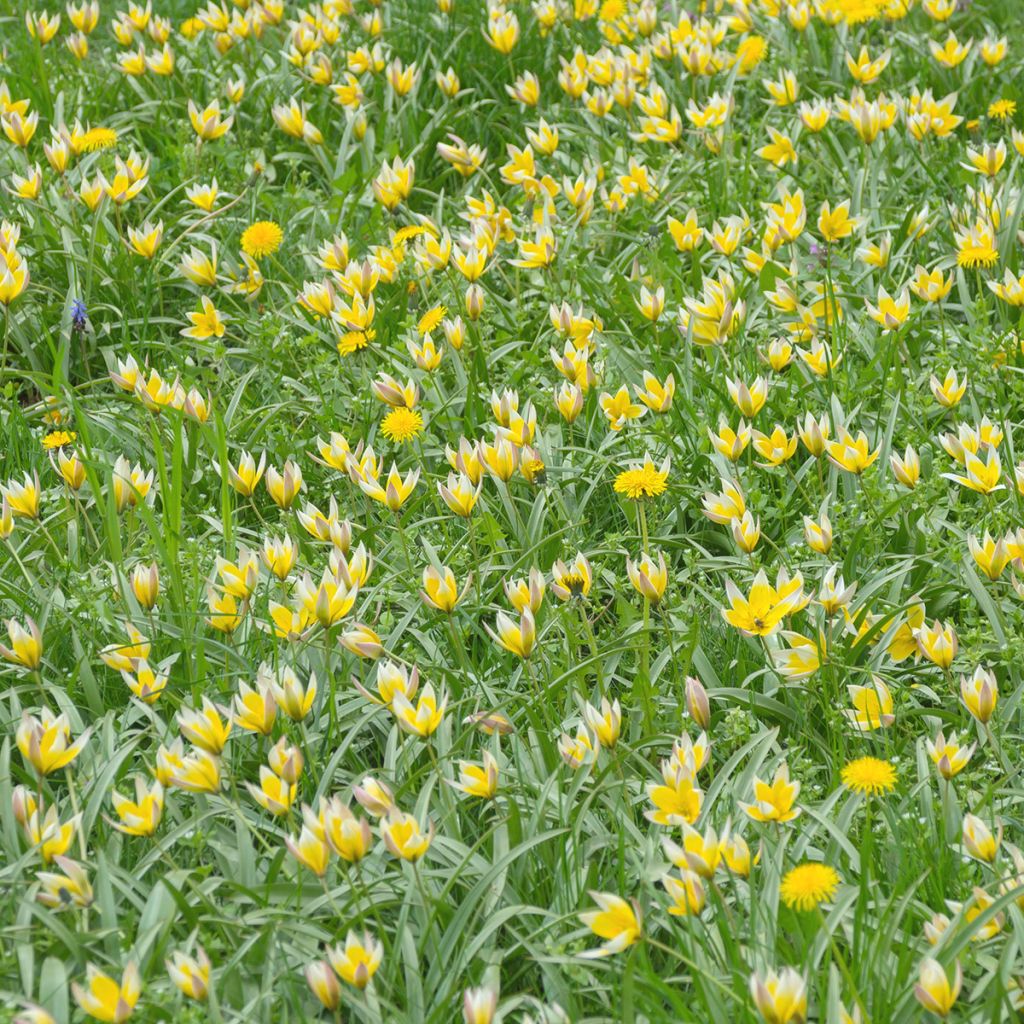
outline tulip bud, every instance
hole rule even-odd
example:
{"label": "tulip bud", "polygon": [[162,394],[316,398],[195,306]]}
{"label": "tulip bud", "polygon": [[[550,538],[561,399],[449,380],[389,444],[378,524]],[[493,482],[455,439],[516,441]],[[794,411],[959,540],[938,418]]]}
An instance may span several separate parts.
{"label": "tulip bud", "polygon": [[159,595],[160,584],[157,564],[155,562],[148,566],[139,565],[134,568],[130,581],[132,590],[140,606],[147,611],[151,610],[156,605]]}
{"label": "tulip bud", "polygon": [[286,738],[282,737],[272,748],[268,756],[268,763],[276,775],[284,781],[292,785],[296,784],[301,776],[304,765],[304,758],[300,750],[293,745],[289,745]]}
{"label": "tulip bud", "polygon": [[979,665],[971,678],[961,677],[961,696],[964,704],[971,715],[981,724],[987,724],[994,713],[998,699],[998,685],[993,673]]}
{"label": "tulip bud", "polygon": [[340,984],[336,975],[327,961],[321,960],[308,965],[305,970],[305,976],[309,987],[312,992],[327,1010],[332,1011],[336,1010],[340,1004],[341,994]]}
{"label": "tulip bud", "polygon": [[488,986],[465,989],[463,1003],[463,1017],[466,1024],[490,1024],[493,1019],[497,1004],[497,992]]}
{"label": "tulip bud", "polygon": [[467,289],[465,296],[465,309],[467,317],[472,321],[477,321],[483,313],[485,304],[485,294],[481,286],[476,283],[472,283]]}
{"label": "tulip bud", "polygon": [[711,716],[709,698],[703,685],[697,677],[689,676],[686,680],[685,698],[687,710],[690,716],[700,728],[706,731],[710,728]]}

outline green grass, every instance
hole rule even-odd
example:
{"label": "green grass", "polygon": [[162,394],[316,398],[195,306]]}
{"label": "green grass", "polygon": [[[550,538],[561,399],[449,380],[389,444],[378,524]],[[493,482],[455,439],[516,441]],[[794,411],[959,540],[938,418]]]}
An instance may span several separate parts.
{"label": "green grass", "polygon": [[[40,117],[27,149],[1,142],[0,180],[40,163],[44,185],[35,200],[3,193],[0,216],[17,225],[31,283],[4,314],[1,482],[40,474],[40,518],[18,518],[0,548],[0,615],[39,624],[45,647],[38,672],[4,663],[0,713],[0,1004],[38,1003],[60,1024],[83,1018],[70,989],[92,963],[116,978],[133,961],[144,979],[133,1020],[297,1022],[332,1017],[312,996],[302,971],[353,930],[369,929],[383,945],[383,962],[366,991],[342,984],[341,1020],[434,1024],[458,1020],[467,986],[500,987],[497,1018],[509,1022],[756,1022],[750,974],[792,966],[807,980],[808,1020],[892,1024],[931,1019],[912,994],[924,956],[963,966],[964,986],[951,1020],[1016,1021],[1024,928],[1011,843],[1021,845],[1022,625],[1019,559],[992,581],[973,562],[967,537],[1002,537],[1024,525],[1016,482],[1022,401],[1020,314],[987,286],[1020,269],[1021,161],[1007,123],[986,116],[993,99],[1019,99],[1024,40],[1010,3],[976,0],[941,25],[918,6],[905,19],[832,28],[816,17],[802,33],[758,3],[749,14],[768,51],[757,68],[690,77],[679,60],[650,59],[650,81],[683,116],[683,136],[668,146],[638,139],[640,106],[596,117],[559,87],[560,59],[601,50],[601,21],[566,17],[544,34],[530,5],[511,2],[522,36],[507,57],[487,46],[485,5],[459,0],[448,17],[426,0],[386,0],[380,53],[418,66],[414,91],[398,98],[382,73],[361,75],[366,130],[285,57],[299,5],[288,2],[284,20],[218,54],[207,30],[190,42],[179,32],[193,5],[159,4],[172,23],[173,75],[124,76],[107,4],[82,62],[68,52],[69,14],[43,48],[24,30],[24,4],[0,5],[1,80]],[[422,274],[414,241],[375,293],[374,337],[363,351],[339,357],[337,329],[297,306],[303,283],[328,280],[317,247],[344,232],[354,262],[380,257],[398,229],[428,220],[464,248],[471,240],[467,196],[506,206],[515,240],[499,239],[482,280],[484,314],[471,322],[456,267]],[[168,789],[162,822],[152,838],[120,834],[111,793],[131,794],[178,732],[177,713],[209,699],[226,708],[263,665],[318,679],[313,709],[300,725],[280,712],[268,739],[233,727],[213,795]],[[681,843],[681,830],[650,823],[648,791],[680,734],[702,731],[686,709],[686,677],[702,681],[712,709],[699,828],[743,835],[755,861],[748,879],[719,868],[699,917],[669,915],[663,837]],[[379,835],[357,869],[334,858],[322,883],[286,851],[306,804],[351,792],[368,774],[389,784],[399,807],[436,830],[427,855],[414,865],[391,856]],[[852,96],[845,53],[893,51],[869,98],[954,93],[961,123],[946,139],[913,140],[903,115],[869,147],[836,114],[818,135],[799,127],[798,107],[773,107],[761,82],[793,69],[803,100]],[[295,511],[333,501],[375,563],[346,621],[289,641],[272,633],[270,604],[290,602],[304,573],[318,583],[332,547],[305,532]],[[794,431],[808,413],[865,433],[878,459],[858,476],[799,446],[786,465],[768,469],[751,445],[734,465],[713,451],[707,431],[740,421],[726,381],[770,382],[754,429]],[[487,475],[469,521],[452,515],[437,492],[460,438],[494,440],[493,389],[536,407],[541,480]],[[801,572],[810,602],[781,625],[827,645],[828,658],[807,680],[787,680],[770,657],[787,640],[745,636],[722,619],[728,579],[746,595],[760,570]],[[594,212],[582,220],[559,193],[550,219],[558,255],[544,271],[512,266],[543,202],[502,180],[501,167],[542,116],[560,132],[558,151],[535,161],[555,185],[594,175]],[[14,813],[17,785],[80,824],[66,855],[85,866],[95,894],[88,909],[50,910],[37,900],[42,862]],[[351,683],[373,690],[377,666],[338,643],[357,620],[376,632],[388,657],[449,697],[442,724],[428,741],[408,734]],[[750,219],[742,245],[760,253],[769,202],[802,188],[807,227],[757,273],[708,246],[679,253],[664,224],[693,208],[703,229],[734,215]],[[287,582],[262,572],[235,633],[211,629],[206,595],[218,561],[287,535],[299,552]],[[954,232],[975,219],[966,152],[1005,139],[1009,156],[993,183],[998,262],[979,271],[958,267]],[[834,353],[832,370],[819,378],[797,356],[778,372],[765,359],[773,339],[808,347],[766,295],[788,280],[809,308],[817,285],[836,295],[842,321],[810,320]],[[551,395],[563,381],[549,354],[564,347],[548,310],[563,303],[599,321],[590,363],[598,375],[574,424],[560,418]],[[395,515],[321,460],[316,442],[335,431],[421,479]],[[986,417],[1001,430],[1002,489],[982,496],[942,476],[962,472],[938,438]],[[22,713],[46,707],[90,738],[72,766],[40,779],[14,743]],[[705,349],[677,327],[676,310],[727,269],[746,314],[725,345]],[[502,584],[538,567],[548,582],[530,659],[516,659],[486,632],[509,606]],[[126,356],[212,401],[205,424],[171,407],[155,414],[108,378]],[[582,958],[602,941],[581,922],[595,890],[638,901],[642,940],[607,959]],[[126,622],[142,630],[169,684],[153,705],[139,702],[99,652],[126,639]],[[305,484],[292,509],[278,509],[261,482],[252,499],[236,494],[227,475],[244,451],[301,466]],[[917,655],[895,662],[888,646],[916,603],[956,631],[960,650],[948,671]],[[603,695],[622,703],[621,739],[576,769],[564,762],[557,743]],[[273,818],[246,791],[282,737],[306,760],[291,813]],[[407,348],[421,314],[441,303],[465,321],[466,340],[431,372],[416,368]],[[424,433],[402,446],[380,432],[386,408],[370,388],[382,372],[419,384]],[[77,189],[134,151],[149,159],[147,186],[124,207],[85,208]],[[896,297],[921,265],[952,279],[942,307],[912,297],[909,318],[889,334],[867,315],[882,286]],[[644,371],[677,383],[672,407],[611,430],[598,396],[641,387]],[[749,556],[702,508],[723,477],[737,480],[763,537]],[[797,912],[779,899],[781,877],[805,860],[831,864],[842,883],[817,911]],[[117,129],[116,148],[78,156],[63,177],[48,166],[42,143],[74,122]],[[236,292],[242,231],[255,220],[275,220],[285,232],[280,251],[259,261],[263,287],[251,298]],[[801,786],[795,821],[758,824],[740,808],[783,762]],[[665,493],[638,506],[613,490],[616,475],[648,454],[672,460]],[[892,692],[895,721],[864,735],[849,725],[849,690],[877,678]],[[843,765],[869,753],[896,767],[895,792],[868,800],[841,785]],[[213,966],[208,1002],[190,1001],[171,984],[164,960],[203,947]],[[646,605],[625,572],[646,539],[670,566],[664,600]],[[41,443],[57,408],[87,477],[72,494]],[[397,156],[416,163],[412,194],[391,213],[374,200],[371,180]],[[358,20],[376,8],[362,0],[321,48],[341,81],[348,51],[372,43]],[[1000,703],[986,727],[960,701],[960,681],[982,664],[996,675]],[[450,567],[464,595],[450,617],[423,605],[420,576],[427,565]],[[924,745],[941,730],[979,746],[951,783],[939,777]],[[580,551],[593,568],[588,596],[561,602],[551,589],[553,563]],[[718,91],[734,106],[713,153],[684,113]],[[496,798],[474,801],[449,785],[487,750],[500,764]],[[156,479],[148,499],[118,511],[112,467],[121,455]],[[271,108],[298,96],[325,140],[313,147],[278,130]],[[965,857],[961,823],[968,812],[1002,833],[994,865]],[[825,255],[817,211],[848,199],[861,227]],[[465,181],[436,152],[452,133],[488,151],[479,172]],[[635,157],[658,187],[613,213],[604,202]],[[235,115],[228,134],[197,147],[187,101]],[[223,338],[180,336],[204,294],[228,321]],[[218,287],[195,287],[177,269],[192,247],[218,257]],[[832,620],[816,598],[829,566],[858,589]],[[800,161],[780,170],[756,155],[771,127],[791,135]],[[941,68],[927,49],[952,31],[975,45],[958,68]],[[970,383],[956,408],[942,409],[928,386],[953,366]],[[159,567],[159,602],[141,609],[128,581],[135,566]],[[803,520],[827,512],[836,538],[827,557],[805,545]],[[125,240],[146,221],[165,225],[154,259],[141,259]],[[921,458],[918,486],[900,487],[889,465],[910,444]],[[514,103],[504,88],[528,70],[541,82],[537,109]],[[185,187],[216,178],[222,195],[209,216],[187,202]],[[654,324],[637,310],[641,286],[664,286],[668,308]],[[658,29],[628,45],[642,51],[694,4],[657,5]],[[992,69],[979,56],[982,38],[1007,34],[1009,55]],[[511,735],[485,735],[468,717],[483,711],[508,716]],[[888,266],[868,267],[856,249],[892,235]],[[953,911],[981,886],[993,902],[981,915]],[[452,65],[463,91],[446,100],[433,78]],[[723,7],[721,54],[734,54],[741,38]],[[954,922],[933,947],[923,926],[941,912]],[[910,215],[928,206],[930,231],[912,239]],[[228,103],[225,82],[245,79],[242,103]],[[74,301],[86,303],[88,327],[73,327]]]}

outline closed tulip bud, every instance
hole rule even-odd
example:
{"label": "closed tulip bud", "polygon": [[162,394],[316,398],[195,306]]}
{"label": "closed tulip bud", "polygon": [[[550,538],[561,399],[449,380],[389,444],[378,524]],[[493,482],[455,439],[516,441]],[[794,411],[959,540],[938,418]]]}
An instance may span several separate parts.
{"label": "closed tulip bud", "polygon": [[1011,557],[1006,540],[1002,538],[994,541],[987,530],[981,543],[973,534],[968,534],[968,548],[976,565],[991,581],[998,579]]}
{"label": "closed tulip bud", "polygon": [[704,908],[706,897],[705,887],[698,873],[684,867],[680,869],[680,878],[669,875],[663,876],[662,883],[672,902],[668,909],[672,916],[698,916]]}
{"label": "closed tulip bud", "polygon": [[12,478],[6,485],[0,486],[0,489],[14,516],[32,519],[39,518],[40,485],[38,474],[34,471],[31,477],[26,471],[22,482]]}
{"label": "closed tulip bud", "polygon": [[444,332],[446,340],[456,351],[461,350],[465,341],[465,326],[460,316],[457,316],[453,319],[446,319],[442,321],[442,328]]}
{"label": "closed tulip bud", "polygon": [[382,656],[384,650],[382,641],[378,634],[365,624],[356,622],[351,629],[347,630],[340,636],[339,641],[344,648],[361,658],[376,659]]}
{"label": "closed tulip bud", "polygon": [[788,967],[779,972],[769,971],[763,975],[758,973],[751,976],[750,981],[751,996],[765,1024],[804,1024],[807,1012],[807,1000],[806,981],[795,969]]}
{"label": "closed tulip bud", "polygon": [[357,863],[368,853],[372,846],[372,835],[368,821],[364,818],[358,817],[336,796],[327,801],[321,801],[321,812],[320,817],[323,827],[324,837],[332,851],[348,863]]}
{"label": "closed tulip bud", "polygon": [[923,930],[926,938],[929,943],[934,946],[939,942],[950,927],[951,922],[948,916],[943,913],[936,913],[923,925]]}
{"label": "closed tulip bud", "polygon": [[915,489],[920,477],[920,463],[918,455],[912,446],[908,445],[905,450],[902,458],[895,453],[890,456],[890,464],[897,481],[908,489]]}
{"label": "closed tulip bud", "polygon": [[172,983],[187,997],[197,1001],[203,1001],[208,997],[211,964],[205,952],[200,948],[197,956],[193,957],[178,951],[174,952],[171,959],[164,961]]}
{"label": "closed tulip bud", "polygon": [[956,633],[952,625],[936,620],[931,627],[923,625],[916,631],[917,644],[921,654],[934,664],[945,670],[949,668],[956,656],[958,649],[958,641]]}
{"label": "closed tulip bud", "polygon": [[222,719],[219,707],[203,696],[202,707],[200,711],[190,708],[182,708],[177,717],[182,736],[203,751],[218,757],[223,751],[232,727],[231,718],[226,714]]}
{"label": "closed tulip bud", "polygon": [[745,878],[749,876],[751,868],[751,855],[749,847],[745,840],[740,835],[730,835],[722,840],[722,857],[729,871],[741,877]]}
{"label": "closed tulip bud", "polygon": [[794,350],[792,345],[784,339],[774,339],[769,345],[767,352],[767,362],[775,372],[782,372],[792,361]]}
{"label": "closed tulip bud", "polygon": [[154,562],[148,566],[139,565],[134,568],[130,580],[132,591],[141,607],[148,611],[155,607],[159,596],[160,586],[158,565]]}
{"label": "closed tulip bud", "polygon": [[465,295],[465,311],[469,320],[474,322],[478,320],[483,313],[485,305],[485,294],[482,288],[479,284],[475,282],[468,286]]}
{"label": "closed tulip bud", "polygon": [[198,423],[204,424],[208,421],[212,407],[212,400],[208,391],[205,396],[193,387],[186,393],[182,409],[186,415]]}
{"label": "closed tulip bud", "polygon": [[567,423],[574,423],[583,408],[584,402],[583,390],[575,383],[566,381],[561,384],[554,397],[556,407],[559,413]]}
{"label": "closed tulip bud", "polygon": [[730,396],[744,417],[753,418],[758,413],[765,403],[768,392],[768,382],[762,377],[757,377],[749,387],[742,381],[727,379],[727,389]]}
{"label": "closed tulip bud", "polygon": [[0,503],[0,539],[6,540],[10,537],[14,529],[14,522],[11,507],[5,495]]}
{"label": "closed tulip bud", "polygon": [[11,663],[32,671],[38,669],[41,663],[43,648],[41,633],[34,619],[28,618],[24,627],[13,618],[7,621],[7,631],[11,646],[10,648],[0,644],[0,657]]}
{"label": "closed tulip bud", "polygon": [[440,571],[432,566],[428,566],[423,572],[423,588],[420,593],[421,598],[426,605],[447,614],[451,613],[465,594],[471,581],[472,573],[467,580],[466,588],[460,592],[453,572],[447,567],[442,567]]}
{"label": "closed tulip bud", "polygon": [[703,684],[698,678],[691,676],[686,678],[685,689],[685,697],[687,712],[697,725],[704,730],[709,730],[711,721],[709,699]]}
{"label": "closed tulip bud", "polygon": [[658,552],[656,565],[649,554],[644,553],[636,564],[627,556],[627,574],[632,585],[636,591],[656,606],[663,597],[668,581],[668,572],[663,553]]}
{"label": "closed tulip bud", "polygon": [[240,728],[267,736],[271,732],[276,718],[277,706],[268,680],[258,680],[255,688],[249,686],[243,681],[239,683],[239,691],[234,700],[234,721]]}
{"label": "closed tulip bud", "polygon": [[290,508],[303,486],[303,479],[300,467],[288,459],[284,465],[283,471],[279,473],[275,467],[268,467],[266,474],[266,488],[272,499],[279,507],[286,510]]}
{"label": "closed tulip bud", "polygon": [[819,420],[809,413],[807,413],[802,424],[797,426],[800,439],[809,453],[816,458],[821,456],[825,452],[826,443],[830,435],[830,427],[827,415],[823,415]]}
{"label": "closed tulip bud", "polygon": [[962,984],[962,971],[959,961],[955,962],[952,982],[947,974],[946,969],[933,958],[929,957],[922,961],[919,972],[919,983],[914,986],[914,996],[925,1009],[944,1019],[948,1016],[959,995]]}
{"label": "closed tulip bud", "polygon": [[333,546],[344,555],[347,555],[351,547],[352,539],[352,523],[348,520],[339,521],[333,520],[330,523],[330,539]]}
{"label": "closed tulip bud", "polygon": [[498,995],[494,989],[488,986],[483,986],[478,988],[469,988],[465,990],[463,998],[463,1014],[464,1024],[492,1024],[497,1005]]}
{"label": "closed tulip bud", "polygon": [[960,690],[963,703],[971,715],[981,724],[987,724],[993,715],[999,698],[997,681],[993,673],[979,665],[971,677],[962,677]]}
{"label": "closed tulip bud", "polygon": [[265,564],[277,579],[284,581],[288,576],[295,562],[297,555],[297,548],[294,542],[288,535],[283,538],[269,538],[265,540],[261,554]]}
{"label": "closed tulip bud", "polygon": [[12,792],[12,810],[15,820],[24,828],[38,809],[36,798],[25,785],[17,785]]}
{"label": "closed tulip bud", "polygon": [[286,782],[293,785],[298,782],[304,767],[304,758],[298,747],[289,744],[286,738],[282,737],[272,748],[268,756],[268,762],[270,767],[277,776]]}
{"label": "closed tulip bud", "polygon": [[811,549],[819,554],[826,555],[830,552],[833,542],[833,535],[830,520],[826,514],[822,513],[817,523],[808,517],[804,516],[804,534],[806,542]]}
{"label": "closed tulip bud", "polygon": [[330,852],[326,842],[313,833],[308,827],[304,825],[298,838],[286,837],[285,843],[288,850],[297,861],[313,873],[322,878],[326,873],[329,864]]}
{"label": "closed tulip bud", "polygon": [[154,471],[144,474],[139,463],[132,467],[126,457],[122,456],[117,459],[113,468],[112,483],[115,507],[119,513],[129,506],[134,507],[150,493],[154,478]]}
{"label": "closed tulip bud", "polygon": [[507,581],[503,584],[506,597],[517,612],[527,608],[536,613],[542,605],[546,587],[544,577],[538,568],[532,567],[529,573],[528,580],[520,579]]}
{"label": "closed tulip bud", "polygon": [[77,492],[85,482],[86,476],[86,469],[75,451],[67,454],[62,447],[57,453],[57,466],[59,473],[70,490]]}
{"label": "closed tulip bud", "polygon": [[395,806],[392,790],[386,785],[368,776],[363,778],[361,784],[353,787],[353,795],[357,801],[368,813],[377,818],[387,815]]}
{"label": "closed tulip bud", "polygon": [[613,748],[618,741],[621,730],[622,717],[620,704],[617,698],[611,705],[606,698],[602,698],[600,710],[589,703],[585,703],[583,707],[583,719],[589,728],[597,738],[601,746],[607,749]]}
{"label": "closed tulip bud", "polygon": [[964,847],[969,856],[984,863],[992,863],[995,859],[1002,836],[1002,825],[998,826],[995,836],[982,819],[973,814],[966,814],[963,819],[962,826],[962,839]]}
{"label": "closed tulip bud", "polygon": [[341,989],[337,977],[328,962],[324,960],[319,960],[308,965],[305,969],[305,976],[310,990],[326,1009],[333,1012],[339,1007],[341,998]]}

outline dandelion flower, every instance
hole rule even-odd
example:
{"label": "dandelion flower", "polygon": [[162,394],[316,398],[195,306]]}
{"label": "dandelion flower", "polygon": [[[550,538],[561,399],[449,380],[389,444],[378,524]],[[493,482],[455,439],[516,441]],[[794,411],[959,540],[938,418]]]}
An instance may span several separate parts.
{"label": "dandelion flower", "polygon": [[896,781],[896,772],[891,762],[866,755],[849,763],[842,769],[841,778],[846,788],[854,792],[875,795],[889,793],[894,789]]}
{"label": "dandelion flower", "polygon": [[1012,118],[1016,113],[1017,105],[1015,101],[1009,99],[1001,98],[991,103],[987,111],[987,115],[989,118],[1001,120]]}
{"label": "dandelion flower", "polygon": [[42,446],[46,449],[52,449],[61,448],[70,444],[74,441],[77,436],[75,432],[63,431],[58,430],[48,433],[42,439]]}
{"label": "dandelion flower", "polygon": [[417,330],[420,335],[425,335],[430,333],[436,329],[447,314],[447,308],[443,305],[438,305],[428,310],[419,320],[417,326]]}
{"label": "dandelion flower", "polygon": [[241,248],[243,252],[252,257],[258,259],[275,253],[280,246],[283,237],[283,233],[279,225],[272,221],[257,221],[248,227],[244,232],[241,238]]}
{"label": "dandelion flower", "polygon": [[383,420],[381,424],[381,432],[390,440],[396,443],[402,443],[410,441],[417,437],[423,429],[423,423],[421,415],[414,410],[404,407],[399,407],[391,410]]}
{"label": "dandelion flower", "polygon": [[116,145],[118,137],[116,130],[105,127],[97,127],[86,130],[80,138],[76,140],[76,147],[79,152],[88,153],[108,149]]}
{"label": "dandelion flower", "polygon": [[802,911],[809,911],[832,899],[839,885],[839,876],[833,868],[824,864],[809,862],[798,866],[787,873],[783,879],[780,888],[780,894],[783,901],[788,907]]}
{"label": "dandelion flower", "polygon": [[667,485],[668,467],[665,463],[658,469],[648,455],[641,466],[625,470],[617,475],[614,486],[615,493],[623,494],[634,501],[657,496],[665,492]]}

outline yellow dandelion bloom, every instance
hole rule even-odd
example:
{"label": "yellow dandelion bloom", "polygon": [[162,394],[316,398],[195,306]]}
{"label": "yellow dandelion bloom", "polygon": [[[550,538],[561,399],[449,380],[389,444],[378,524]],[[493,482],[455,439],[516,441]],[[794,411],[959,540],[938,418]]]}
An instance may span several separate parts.
{"label": "yellow dandelion bloom", "polygon": [[283,233],[279,225],[272,221],[257,221],[250,225],[243,233],[240,244],[243,252],[252,257],[258,259],[275,253],[279,248],[283,238]]}
{"label": "yellow dandelion bloom", "polygon": [[76,433],[67,431],[54,431],[45,435],[42,439],[42,446],[46,449],[54,449],[63,447],[72,443],[76,438]]}
{"label": "yellow dandelion bloom", "polygon": [[897,776],[894,766],[888,761],[868,756],[849,762],[842,770],[841,777],[844,786],[854,792],[875,795],[892,792],[895,786]]}
{"label": "yellow dandelion bloom", "polygon": [[86,130],[76,142],[76,147],[79,152],[88,153],[108,149],[116,145],[118,138],[117,131],[111,128],[103,127],[97,127]]}
{"label": "yellow dandelion bloom", "polygon": [[404,443],[412,440],[420,434],[423,428],[422,416],[414,410],[404,407],[399,407],[391,410],[381,423],[381,433],[390,440],[396,443]]}
{"label": "yellow dandelion bloom", "polygon": [[614,484],[615,493],[623,494],[632,500],[639,500],[654,497],[664,493],[667,487],[668,467],[664,462],[660,468],[655,466],[649,454],[642,465],[619,472]]}
{"label": "yellow dandelion bloom", "polygon": [[830,901],[834,896],[840,881],[838,874],[833,868],[825,864],[808,862],[794,868],[785,875],[780,886],[780,895],[783,901],[788,907],[801,911],[813,910],[821,904]]}
{"label": "yellow dandelion bloom", "polygon": [[426,335],[437,329],[447,314],[447,308],[443,305],[437,305],[427,311],[419,320],[417,326],[417,330],[420,335]]}

